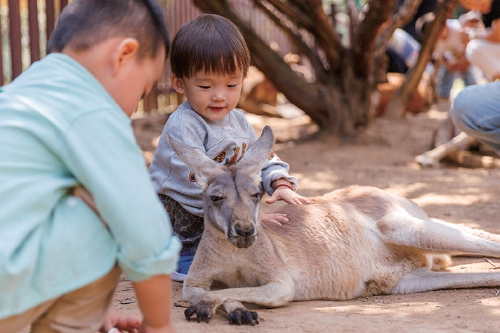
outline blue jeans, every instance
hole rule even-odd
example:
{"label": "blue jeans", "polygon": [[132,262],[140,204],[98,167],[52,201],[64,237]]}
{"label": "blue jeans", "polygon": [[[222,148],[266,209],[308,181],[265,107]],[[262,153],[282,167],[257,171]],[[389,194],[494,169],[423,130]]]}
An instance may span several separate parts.
{"label": "blue jeans", "polygon": [[194,258],[195,253],[197,249],[197,246],[193,247],[188,247],[184,249],[180,252],[180,257],[177,266],[176,270],[178,273],[187,274]]}
{"label": "blue jeans", "polygon": [[443,65],[439,69],[437,75],[437,92],[439,97],[449,98],[452,87],[456,78],[460,77],[464,80],[465,86],[473,85],[477,83],[474,73],[472,65],[466,70],[462,72],[456,71],[449,71],[447,67]]}
{"label": "blue jeans", "polygon": [[479,141],[493,148],[496,152],[500,154],[500,81],[485,84],[468,86],[457,95],[452,104],[450,110],[450,115],[454,123],[458,128]]}

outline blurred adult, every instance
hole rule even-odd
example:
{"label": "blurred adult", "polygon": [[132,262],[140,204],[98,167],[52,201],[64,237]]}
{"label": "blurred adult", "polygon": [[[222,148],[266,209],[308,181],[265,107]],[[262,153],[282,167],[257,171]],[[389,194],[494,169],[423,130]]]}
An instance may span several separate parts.
{"label": "blurred adult", "polygon": [[461,4],[465,9],[479,11],[482,15],[482,19],[485,29],[472,28],[467,30],[469,41],[466,48],[466,57],[470,63],[480,68],[488,80],[493,81],[500,78],[500,0],[461,0]]}
{"label": "blurred adult", "polygon": [[[455,125],[465,133],[492,148],[500,155],[500,81],[466,87],[457,95],[450,109],[450,115]],[[486,29],[478,31],[471,29],[470,34],[471,41],[467,44],[466,53],[469,61],[479,67],[490,81],[500,79],[500,0],[460,0],[465,9],[477,10],[482,13],[482,19]]]}

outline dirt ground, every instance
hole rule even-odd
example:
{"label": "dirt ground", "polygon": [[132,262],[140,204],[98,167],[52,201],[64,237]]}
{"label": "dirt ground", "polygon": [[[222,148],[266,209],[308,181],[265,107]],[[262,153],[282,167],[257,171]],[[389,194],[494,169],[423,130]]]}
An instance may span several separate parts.
{"label": "dirt ground", "polygon": [[[400,120],[378,119],[358,138],[352,142],[342,143],[332,139],[301,141],[295,140],[315,130],[306,117],[298,117],[291,119],[274,119],[248,115],[257,132],[267,123],[274,129],[277,140],[275,150],[281,158],[290,164],[292,174],[299,178],[299,192],[304,195],[313,196],[353,184],[376,186],[390,192],[404,196],[416,202],[432,217],[500,233],[499,208],[497,201],[500,197],[500,169],[468,169],[449,164],[442,164],[440,168],[422,169],[413,161],[415,156],[427,150],[430,145],[432,131],[446,115],[447,105],[442,103],[432,107],[428,112]],[[258,309],[260,324],[256,326],[230,326],[223,313],[218,313],[208,324],[185,321],[183,312],[187,304],[182,298],[182,284],[174,282],[173,290],[172,318],[177,332],[405,332],[500,332],[500,289],[447,290],[405,295],[378,296],[339,302],[323,301],[296,302],[285,307],[274,309]],[[137,137],[146,158],[150,161],[166,115],[154,115],[147,118],[134,120]],[[121,280],[112,305],[127,312],[139,313],[130,282]],[[456,258],[451,272],[491,271],[495,267],[482,258]],[[500,264],[500,260],[492,259],[492,262]]]}

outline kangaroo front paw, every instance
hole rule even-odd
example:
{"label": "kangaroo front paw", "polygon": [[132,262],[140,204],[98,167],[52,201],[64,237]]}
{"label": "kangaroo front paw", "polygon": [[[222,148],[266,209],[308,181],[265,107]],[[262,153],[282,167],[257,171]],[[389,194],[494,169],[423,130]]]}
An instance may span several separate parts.
{"label": "kangaroo front paw", "polygon": [[243,319],[243,322],[247,322],[253,326],[255,326],[255,324],[259,324],[258,318],[258,314],[256,312],[243,308],[238,308],[228,314],[228,320],[230,324],[234,324],[241,325]]}
{"label": "kangaroo front paw", "polygon": [[213,302],[209,302],[205,301],[202,300],[196,304],[191,306],[186,309],[184,313],[187,320],[190,321],[192,314],[196,314],[197,321],[199,324],[203,318],[207,323],[208,323],[211,317],[211,315],[214,304]]}

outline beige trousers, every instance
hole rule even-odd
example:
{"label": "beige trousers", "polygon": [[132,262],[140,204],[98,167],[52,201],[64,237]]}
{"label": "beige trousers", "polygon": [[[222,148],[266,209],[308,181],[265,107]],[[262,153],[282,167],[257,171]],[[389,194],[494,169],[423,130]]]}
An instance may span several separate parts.
{"label": "beige trousers", "polygon": [[10,317],[0,320],[0,332],[5,333],[17,333],[31,324],[31,333],[53,333],[57,332],[66,333],[93,333],[99,330],[104,320],[109,306],[115,291],[122,270],[116,265],[108,274],[88,285],[57,298],[41,304],[21,314]]}

